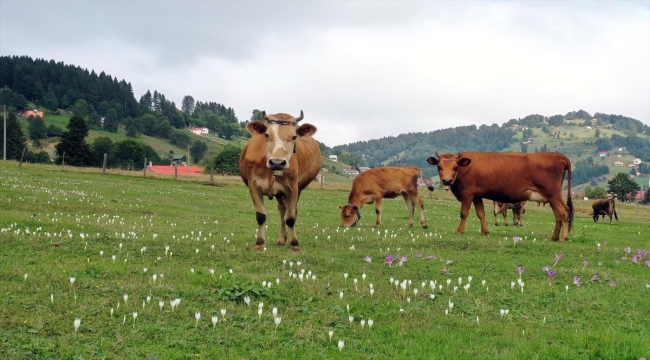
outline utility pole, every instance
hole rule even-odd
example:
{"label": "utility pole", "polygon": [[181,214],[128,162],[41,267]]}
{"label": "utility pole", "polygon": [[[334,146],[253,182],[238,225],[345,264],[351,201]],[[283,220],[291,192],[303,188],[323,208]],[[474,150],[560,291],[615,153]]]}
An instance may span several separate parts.
{"label": "utility pole", "polygon": [[6,127],[6,123],[7,121],[6,116],[7,118],[6,111],[6,105],[4,105],[3,116],[4,121],[3,144],[3,160],[6,160],[6,141],[7,143],[6,136],[6,132],[7,134]]}

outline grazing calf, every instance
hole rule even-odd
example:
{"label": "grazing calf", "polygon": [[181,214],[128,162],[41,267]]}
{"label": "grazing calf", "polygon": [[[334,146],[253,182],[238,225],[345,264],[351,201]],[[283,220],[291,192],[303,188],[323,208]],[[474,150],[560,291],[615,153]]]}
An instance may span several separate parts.
{"label": "grazing calf", "polygon": [[[341,206],[342,227],[356,226],[361,217],[360,209],[366,204],[371,204],[375,201],[376,223],[377,227],[381,226],[381,212],[384,198],[393,198],[402,195],[406,203],[409,214],[409,220],[408,227],[412,227],[414,223],[414,212],[416,204],[420,211],[420,223],[424,229],[428,227],[424,214],[423,202],[419,197],[417,184],[418,174],[423,177],[422,170],[414,166],[404,167],[378,167],[363,172],[356,177],[353,182],[347,205]],[[430,191],[434,190],[433,186],[427,185]]]}
{"label": "grazing calf", "polygon": [[286,226],[290,228],[290,250],[295,251],[301,251],[295,230],[298,201],[302,190],[312,182],[320,170],[322,162],[319,146],[312,136],[317,131],[316,127],[310,124],[304,124],[298,127],[298,122],[304,118],[303,111],[298,118],[283,113],[270,115],[263,114],[264,121],[254,121],[247,124],[246,128],[253,136],[244,147],[240,155],[239,168],[242,179],[248,188],[256,210],[256,218],[258,226],[257,240],[255,250],[263,251],[265,247],[265,226],[267,215],[264,205],[263,196],[276,197],[281,219],[281,226],[277,244],[284,245],[287,239]]}
{"label": "grazing calf", "polygon": [[495,226],[499,226],[498,219],[498,215],[501,214],[503,215],[505,226],[509,226],[507,215],[509,209],[512,209],[513,213],[513,222],[516,227],[518,225],[523,226],[523,215],[525,212],[525,207],[526,201],[514,203],[505,203],[493,201],[494,211],[494,219]]}
{"label": "grazing calf", "polygon": [[604,199],[596,200],[592,206],[593,212],[593,218],[595,223],[599,220],[599,216],[603,216],[603,223],[605,220],[605,216],[609,216],[610,220],[610,226],[612,222],[612,215],[618,220],[617,214],[615,208],[615,200],[612,198],[608,199]]}
{"label": "grazing calf", "polygon": [[[456,154],[444,154],[439,156],[436,151],[436,157],[426,159],[429,164],[437,166],[441,183],[447,190],[451,189],[452,193],[461,203],[461,220],[456,234],[464,233],[466,222],[472,203],[481,222],[481,234],[486,236],[489,232],[485,218],[483,198],[501,202],[513,203],[523,201],[536,201],[549,202],[554,214],[556,222],[551,239],[567,241],[573,220],[573,205],[571,199],[571,162],[567,157],[559,153],[543,152],[530,154],[524,153],[467,152]],[[565,173],[568,173],[568,191],[566,204],[562,197],[562,187]]]}

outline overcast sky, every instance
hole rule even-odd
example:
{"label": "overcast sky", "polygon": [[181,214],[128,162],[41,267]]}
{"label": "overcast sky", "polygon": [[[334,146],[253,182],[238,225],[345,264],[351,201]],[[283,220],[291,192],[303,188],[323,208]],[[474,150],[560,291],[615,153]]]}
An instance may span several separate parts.
{"label": "overcast sky", "polygon": [[305,121],[318,126],[317,139],[331,146],[411,132],[423,132],[464,125],[498,124],[531,114],[550,116],[580,110],[625,115],[650,125],[650,1],[523,1],[519,2],[427,1],[114,1],[20,1],[0,0],[0,54],[52,59],[105,73],[132,83],[136,99],[148,90],[158,90],[179,106],[184,95],[191,95],[198,101],[213,101],[234,108],[240,121],[249,119],[253,109],[297,115],[304,110]]}

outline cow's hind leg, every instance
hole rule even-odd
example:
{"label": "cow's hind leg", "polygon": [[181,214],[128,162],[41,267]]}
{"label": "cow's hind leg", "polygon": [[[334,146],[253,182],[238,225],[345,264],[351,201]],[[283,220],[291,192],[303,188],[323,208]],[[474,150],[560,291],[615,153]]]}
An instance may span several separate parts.
{"label": "cow's hind leg", "polygon": [[278,205],[278,209],[280,214],[280,231],[278,236],[277,245],[284,246],[286,242],[287,237],[286,230],[286,225],[284,220],[286,212],[286,200],[284,195],[280,195],[276,197]]}
{"label": "cow's hind leg", "polygon": [[414,209],[415,205],[411,198],[407,193],[402,194],[406,204],[408,210],[409,216],[408,226],[409,228],[413,226],[414,222]]}
{"label": "cow's hind leg", "polygon": [[[560,240],[565,242],[568,238],[569,230],[569,207],[565,203],[561,197],[561,195],[552,198],[548,198],[556,220],[556,224],[552,235],[550,240],[556,241]],[[560,239],[560,229],[562,231],[562,235]]]}
{"label": "cow's hind leg", "polygon": [[475,198],[473,201],[476,213],[480,220],[481,224],[481,235],[484,236],[488,234],[489,234],[489,229],[488,231],[487,223],[485,219],[485,215],[484,206],[482,198]]}
{"label": "cow's hind leg", "polygon": [[416,203],[418,207],[420,212],[420,219],[421,225],[423,229],[427,229],[428,225],[426,221],[424,208],[424,204],[422,200],[419,196],[420,195],[416,193],[416,194],[412,199],[414,205],[414,207]]}

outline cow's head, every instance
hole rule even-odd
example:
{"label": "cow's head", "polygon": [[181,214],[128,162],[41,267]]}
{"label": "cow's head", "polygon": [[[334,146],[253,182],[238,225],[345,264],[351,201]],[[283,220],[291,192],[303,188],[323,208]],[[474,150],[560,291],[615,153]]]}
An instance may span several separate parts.
{"label": "cow's head", "polygon": [[310,124],[304,124],[298,127],[298,122],[304,118],[303,110],[297,119],[290,115],[282,113],[269,115],[263,112],[263,121],[257,121],[249,122],[246,127],[251,134],[264,136],[266,140],[266,166],[272,170],[284,170],[289,169],[291,157],[296,151],[296,139],[299,137],[309,137],[316,133],[316,127]]}
{"label": "cow's head", "polygon": [[355,226],[357,225],[361,217],[361,215],[358,206],[349,203],[343,206],[338,206],[341,210],[342,226],[346,227]]}
{"label": "cow's head", "polygon": [[468,166],[471,162],[471,160],[467,158],[460,158],[460,153],[455,155],[447,153],[449,154],[438,155],[437,150],[435,153],[436,157],[431,157],[426,160],[430,165],[437,166],[441,183],[447,191],[453,184],[457,176],[459,167],[463,167]]}

